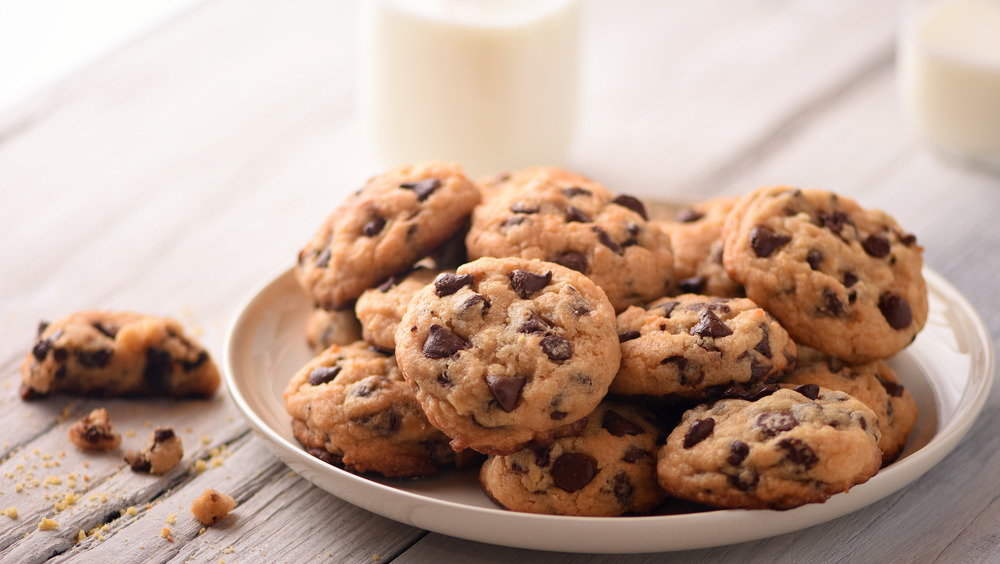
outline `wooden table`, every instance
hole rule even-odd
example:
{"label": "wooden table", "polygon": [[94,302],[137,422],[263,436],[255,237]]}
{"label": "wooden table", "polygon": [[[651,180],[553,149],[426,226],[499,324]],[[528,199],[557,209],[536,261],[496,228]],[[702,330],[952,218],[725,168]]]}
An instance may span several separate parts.
{"label": "wooden table", "polygon": [[[27,404],[18,397],[19,365],[32,344],[36,323],[88,307],[131,309],[176,316],[222,361],[224,331],[249,291],[289,264],[326,214],[375,171],[366,163],[354,112],[355,2],[319,0],[209,0],[0,117],[0,438],[0,510],[17,506],[17,519],[0,515],[0,562],[152,561],[300,561],[631,562],[637,557],[546,553],[480,544],[412,528],[353,507],[289,472],[250,431],[224,390],[208,403],[57,398]],[[949,166],[927,151],[902,123],[895,93],[894,3],[861,0],[664,2],[585,2],[580,124],[568,165],[619,191],[666,199],[695,199],[741,193],[764,184],[784,183],[832,189],[893,213],[926,246],[925,261],[966,295],[987,322],[994,345],[1000,332],[1000,259],[1000,178]],[[1000,395],[995,387],[982,414],[960,446],[917,482],[858,512],[802,531],[740,545],[646,556],[650,561],[996,561],[1000,552]],[[135,474],[122,463],[121,452],[84,456],[65,440],[68,424],[99,405],[107,406],[128,447],[140,446],[154,425],[172,425],[185,442],[185,459],[175,470],[159,478]],[[232,518],[202,534],[188,507],[206,486],[230,493],[239,503]],[[42,516],[58,521],[58,530],[39,531]],[[70,489],[79,499],[57,512]]]}

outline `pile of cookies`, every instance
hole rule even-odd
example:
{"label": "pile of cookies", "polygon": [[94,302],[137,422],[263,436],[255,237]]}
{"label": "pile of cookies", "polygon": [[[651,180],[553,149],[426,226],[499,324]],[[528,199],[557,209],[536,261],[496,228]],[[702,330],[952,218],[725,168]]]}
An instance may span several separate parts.
{"label": "pile of cookies", "polygon": [[396,168],[375,177],[338,207],[299,253],[295,276],[316,307],[305,332],[317,356],[293,376],[283,394],[295,437],[313,456],[351,471],[395,477],[427,476],[448,465],[478,469],[483,492],[506,509],[536,513],[608,516],[651,513],[670,497],[714,507],[785,509],[823,500],[867,480],[899,455],[916,420],[916,402],[884,360],[906,347],[925,324],[928,307],[919,245],[888,215],[827,191],[775,187],[697,204],[669,219],[653,217],[644,202],[559,167],[536,167],[471,182],[455,164],[432,162]]}

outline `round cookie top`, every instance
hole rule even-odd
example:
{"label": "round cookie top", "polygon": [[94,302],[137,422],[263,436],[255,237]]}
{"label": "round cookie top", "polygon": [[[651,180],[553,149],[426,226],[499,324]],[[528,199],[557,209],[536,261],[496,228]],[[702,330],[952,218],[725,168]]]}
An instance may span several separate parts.
{"label": "round cookie top", "polygon": [[486,461],[480,471],[480,483],[485,493],[501,506],[514,511],[557,515],[612,516],[647,513],[662,501],[663,494],[656,477],[656,457],[659,429],[652,414],[637,406],[603,401],[587,419],[587,425],[580,434],[558,439],[550,446],[529,448],[507,456],[495,456]]}
{"label": "round cookie top", "polygon": [[392,357],[371,349],[362,341],[346,346],[332,346],[310,361],[291,378],[284,392],[285,409],[293,419],[293,433],[310,454],[354,472],[377,472],[389,477],[405,477],[429,475],[437,471],[438,466],[453,461],[454,453],[448,445],[448,438],[429,423]]}
{"label": "round cookie top", "polygon": [[750,387],[774,381],[795,363],[798,348],[783,328],[771,315],[746,298],[715,298],[685,293],[676,297],[662,298],[651,303],[645,308],[631,306],[616,319],[622,354],[621,367],[610,388],[613,393],[632,395],[674,396],[678,398],[699,399],[716,395],[728,386],[739,385]]}
{"label": "round cookie top", "polygon": [[860,401],[842,392],[811,386],[803,386],[796,389],[781,389],[770,395],[752,402],[739,399],[721,400],[712,405],[701,405],[685,413],[679,426],[673,430],[658,455],[658,474],[661,485],[669,495],[717,507],[759,509],[788,509],[808,503],[822,502],[834,494],[866,481],[878,471],[882,457],[877,445],[880,435],[874,413]]}
{"label": "round cookie top", "polygon": [[432,282],[443,271],[426,268],[417,268],[411,271],[390,278],[375,288],[366,290],[357,300],[355,310],[362,327],[364,340],[382,350],[395,351],[395,331],[415,293]]}
{"label": "round cookie top", "polygon": [[603,291],[582,274],[556,264],[517,258],[483,258],[459,267],[455,274],[444,273],[414,296],[395,334],[397,358],[406,380],[412,384],[430,421],[452,438],[452,446],[457,450],[468,448],[487,454],[510,454],[531,443],[579,431],[585,418],[602,399],[620,364],[620,350],[615,334],[614,313]]}
{"label": "round cookie top", "polygon": [[725,218],[739,197],[723,197],[696,203],[679,211],[674,220],[654,222],[669,235],[672,247],[676,280],[670,294],[689,293],[723,297],[740,297],[745,295],[742,286],[730,278],[723,267],[723,252],[722,231]]}
{"label": "round cookie top", "polygon": [[724,230],[724,266],[731,277],[745,285],[747,296],[773,314],[797,341],[853,363],[890,357],[909,344],[926,322],[928,307],[926,285],[922,275],[922,249],[916,244],[915,237],[904,232],[892,217],[879,210],[865,210],[852,200],[827,191],[774,187],[760,189],[741,198],[726,219]]}
{"label": "round cookie top", "polygon": [[890,366],[882,361],[851,365],[815,350],[802,347],[797,368],[782,378],[783,385],[794,387],[806,384],[813,384],[828,389],[842,391],[863,402],[876,414],[881,435],[879,447],[883,454],[883,465],[890,463],[897,458],[904,447],[917,419],[918,409],[916,402],[909,390],[900,383],[900,379]]}
{"label": "round cookie top", "polygon": [[484,203],[475,210],[466,242],[469,258],[492,257],[519,257],[554,262],[585,274],[605,291],[617,313],[629,305],[640,304],[665,295],[673,276],[673,262],[669,238],[662,230],[648,221],[644,204],[634,197],[614,194],[598,183],[562,169],[545,167],[515,172],[499,183]]}
{"label": "round cookie top", "polygon": [[463,174],[459,165],[437,162],[398,167],[372,178],[360,191],[349,197],[325,220],[315,235],[299,253],[296,276],[299,283],[314,302],[324,309],[341,309],[347,306],[366,289],[377,285],[390,276],[405,270],[456,234],[466,223],[473,209],[480,200],[480,190]]}

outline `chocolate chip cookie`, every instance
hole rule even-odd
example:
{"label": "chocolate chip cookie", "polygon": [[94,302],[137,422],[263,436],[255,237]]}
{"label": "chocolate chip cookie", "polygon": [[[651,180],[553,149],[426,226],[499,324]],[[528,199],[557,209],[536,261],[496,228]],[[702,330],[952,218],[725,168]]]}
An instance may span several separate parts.
{"label": "chocolate chip cookie", "polygon": [[356,313],[362,324],[364,340],[382,350],[395,351],[395,331],[407,308],[410,301],[417,291],[432,283],[442,271],[426,268],[417,268],[397,276],[391,277],[376,288],[367,290],[358,298],[355,308]]}
{"label": "chocolate chip cookie", "polygon": [[672,221],[655,221],[670,237],[674,257],[675,280],[671,293],[690,293],[724,297],[741,297],[745,295],[742,286],[730,278],[723,267],[723,250],[722,231],[725,218],[737,200],[736,196],[708,200],[683,208]]}
{"label": "chocolate chip cookie", "polygon": [[397,361],[431,422],[451,437],[455,450],[470,448],[486,454],[511,454],[534,442],[542,442],[581,430],[585,418],[604,396],[620,362],[620,349],[616,337],[614,312],[603,291],[582,274],[554,263],[517,258],[483,258],[459,267],[455,274],[444,273],[414,296],[395,334]]}
{"label": "chocolate chip cookie", "polygon": [[512,455],[490,457],[480,469],[480,482],[484,492],[499,505],[514,511],[546,514],[592,516],[612,516],[647,513],[662,501],[663,495],[656,478],[656,455],[659,430],[652,415],[637,407],[621,403],[603,402],[587,419],[587,425],[579,435],[557,439],[552,445],[525,449]]}
{"label": "chocolate chip cookie", "polygon": [[469,258],[492,257],[517,257],[555,262],[586,275],[605,291],[617,313],[630,305],[642,304],[665,295],[673,278],[673,261],[669,238],[662,230],[649,222],[644,204],[632,196],[614,194],[600,184],[561,169],[546,167],[514,172],[500,184],[484,203],[475,210],[466,242]]}
{"label": "chocolate chip cookie", "polygon": [[332,311],[316,308],[309,316],[306,322],[305,333],[308,344],[315,354],[318,354],[333,344],[344,346],[362,339],[362,328],[354,312],[350,310],[338,310]]}
{"label": "chocolate chip cookie", "polygon": [[747,298],[715,298],[691,294],[685,294],[675,297],[658,299],[644,308],[632,306],[618,316],[617,327],[622,353],[621,367],[610,388],[613,393],[632,395],[670,396],[678,398],[699,399],[715,395],[730,386],[739,385],[750,387],[774,381],[786,370],[794,366],[797,353],[797,346],[778,322],[768,313]]}
{"label": "chocolate chip cookie", "polygon": [[798,342],[821,350],[835,357],[857,363],[890,357],[908,345],[926,322],[928,307],[926,285],[922,275],[922,251],[914,236],[903,231],[892,217],[879,210],[865,210],[851,199],[826,191],[774,187],[760,189],[741,198],[727,217],[724,229],[724,265],[731,278],[745,285],[747,296],[773,314]]}
{"label": "chocolate chip cookie", "polygon": [[71,314],[52,323],[41,323],[33,346],[21,365],[22,382],[20,395],[26,400],[57,393],[107,397],[118,396],[210,397],[220,385],[219,371],[206,350],[185,333],[180,323],[169,318],[122,311],[87,310]]}
{"label": "chocolate chip cookie", "polygon": [[453,462],[455,454],[448,445],[448,438],[428,422],[409,386],[405,383],[393,357],[371,349],[363,341],[344,347],[332,346],[310,361],[292,377],[284,393],[286,410],[292,417],[293,434],[309,453],[327,462],[357,473],[376,472],[389,477],[411,477],[434,474],[440,466]]}
{"label": "chocolate chip cookie", "polygon": [[298,282],[314,302],[323,309],[342,309],[349,306],[364,290],[376,286],[390,276],[402,272],[446,242],[465,226],[473,208],[480,200],[480,191],[462,172],[459,165],[435,162],[399,167],[373,178],[357,193],[351,196],[328,217],[310,242],[300,251],[295,271]]}
{"label": "chocolate chip cookie", "polygon": [[780,390],[754,402],[738,399],[725,399],[710,405],[701,405],[685,413],[679,426],[672,431],[658,455],[658,479],[668,495],[721,508],[787,509],[810,503],[823,502],[834,494],[866,481],[878,471],[883,459],[877,444],[880,436],[875,413],[860,401],[842,392],[829,390],[814,385]]}
{"label": "chocolate chip cookie", "polygon": [[918,407],[910,391],[903,386],[895,372],[885,362],[877,361],[854,365],[848,364],[819,352],[803,347],[804,351],[795,370],[785,376],[781,382],[792,387],[811,383],[827,389],[842,391],[863,402],[876,414],[881,435],[879,446],[883,454],[883,465],[890,463],[901,453],[915,424],[918,414]]}

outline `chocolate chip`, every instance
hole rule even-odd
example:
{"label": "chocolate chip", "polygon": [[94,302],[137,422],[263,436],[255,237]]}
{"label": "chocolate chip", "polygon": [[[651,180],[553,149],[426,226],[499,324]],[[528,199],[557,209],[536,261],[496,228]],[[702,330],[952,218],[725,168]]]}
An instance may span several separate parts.
{"label": "chocolate chip", "polygon": [[820,266],[824,258],[824,256],[822,252],[816,249],[810,249],[807,254],[806,261],[810,266],[812,270],[816,271],[820,270]]}
{"label": "chocolate chip", "polygon": [[706,216],[705,214],[697,211],[692,208],[686,208],[677,213],[675,220],[684,223],[691,223],[699,220]]}
{"label": "chocolate chip", "polygon": [[824,288],[823,293],[823,297],[824,303],[817,308],[818,313],[828,316],[838,318],[845,317],[847,313],[844,305],[836,294],[836,292],[829,288]]}
{"label": "chocolate chip", "polygon": [[704,337],[721,338],[732,334],[734,332],[719,318],[713,313],[711,309],[707,308],[701,312],[701,316],[699,322],[690,330],[690,334]]}
{"label": "chocolate chip", "polygon": [[741,440],[734,440],[730,445],[730,453],[726,460],[732,465],[737,466],[739,465],[745,460],[749,453],[749,446]]}
{"label": "chocolate chip", "polygon": [[48,327],[49,327],[50,323],[46,321],[39,321],[36,331],[36,338],[41,336]]}
{"label": "chocolate chip", "polygon": [[566,197],[571,198],[580,195],[584,195],[588,196],[592,195],[591,191],[583,188],[573,186],[575,187],[564,188],[562,191]]}
{"label": "chocolate chip", "polygon": [[762,333],[761,339],[754,348],[759,353],[767,358],[772,358],[772,350],[769,341],[769,329],[767,325],[761,322],[760,326]]}
{"label": "chocolate chip", "polygon": [[881,295],[879,299],[878,306],[884,317],[891,327],[898,330],[908,327],[912,321],[912,315],[910,307],[906,299],[895,293],[888,292]]}
{"label": "chocolate chip", "polygon": [[815,384],[809,383],[800,385],[794,388],[794,392],[795,391],[801,394],[811,400],[815,400],[818,398],[820,387]]}
{"label": "chocolate chip", "polygon": [[493,396],[503,411],[510,412],[516,408],[520,397],[521,391],[526,382],[526,378],[521,376],[491,375],[486,375],[485,381]]}
{"label": "chocolate chip", "polygon": [[876,235],[870,235],[863,241],[862,245],[866,253],[875,258],[882,258],[888,255],[891,249],[889,241],[884,237]]}
{"label": "chocolate chip", "polygon": [[750,243],[757,257],[763,258],[768,257],[780,248],[791,241],[791,236],[778,234],[767,227],[763,226],[755,226],[750,233]]}
{"label": "chocolate chip", "polygon": [[510,227],[522,224],[526,218],[520,215],[516,215],[508,218],[503,221],[500,225],[501,230]]}
{"label": "chocolate chip", "polygon": [[646,310],[652,312],[658,309],[662,309],[664,311],[658,315],[665,318],[669,318],[672,312],[680,303],[676,301],[668,301],[651,307]]}
{"label": "chocolate chip", "polygon": [[543,275],[536,274],[532,272],[524,270],[514,270],[510,276],[511,283],[516,293],[523,299],[529,299],[532,295],[546,287],[551,282],[552,276],[552,271],[548,271]]}
{"label": "chocolate chip", "polygon": [[611,203],[619,205],[638,213],[644,220],[648,220],[648,216],[644,204],[639,200],[633,196],[622,194],[613,199]]}
{"label": "chocolate chip", "polygon": [[533,312],[529,316],[519,328],[518,332],[528,334],[535,333],[544,333],[550,329],[551,329],[551,325],[542,318]]}
{"label": "chocolate chip", "polygon": [[175,434],[172,428],[166,427],[157,427],[154,431],[154,443],[162,443],[173,438]]}
{"label": "chocolate chip", "polygon": [[593,231],[597,234],[599,242],[617,254],[622,255],[623,251],[622,247],[615,242],[600,226],[594,226]]}
{"label": "chocolate chip", "polygon": [[786,458],[794,464],[802,466],[807,470],[815,466],[818,462],[818,457],[812,448],[802,440],[797,438],[785,438],[778,442],[777,446],[785,451]]}
{"label": "chocolate chip", "polygon": [[692,423],[684,437],[683,442],[683,447],[687,449],[691,448],[705,439],[714,432],[715,420],[709,416],[709,418],[697,420]]}
{"label": "chocolate chip", "polygon": [[583,211],[573,206],[568,206],[566,214],[566,218],[567,222],[575,222],[588,223],[592,221],[590,217],[586,215]]}
{"label": "chocolate chip", "polygon": [[631,445],[626,450],[622,457],[622,461],[631,464],[633,464],[647,458],[652,458],[652,453],[644,449]]}
{"label": "chocolate chip", "polygon": [[404,183],[399,185],[399,188],[413,190],[419,201],[425,201],[434,191],[440,187],[441,183],[437,178],[431,178],[420,181]]}
{"label": "chocolate chip", "polygon": [[316,368],[310,372],[307,382],[312,386],[316,386],[330,382],[338,375],[341,370],[340,366],[336,365],[329,367],[322,366]]}
{"label": "chocolate chip", "polygon": [[852,220],[846,212],[835,210],[827,214],[819,214],[820,225],[839,235],[842,233],[843,229],[846,225],[854,225]]}
{"label": "chocolate chip", "polygon": [[85,367],[90,368],[103,368],[107,366],[113,354],[112,349],[99,349],[91,351],[78,351],[76,355],[78,362]]}
{"label": "chocolate chip", "polygon": [[48,339],[42,339],[35,344],[32,349],[32,353],[36,360],[40,362],[44,361],[49,351],[53,347],[53,342]]}
{"label": "chocolate chip", "polygon": [[571,309],[575,316],[580,317],[588,314],[592,312],[593,310],[588,304],[582,301],[578,301],[571,304]]}
{"label": "chocolate chip", "polygon": [[568,414],[567,412],[555,410],[550,413],[550,419],[555,420],[563,420]]}
{"label": "chocolate chip", "polygon": [[441,273],[435,278],[434,282],[435,294],[440,297],[444,297],[453,294],[463,287],[472,285],[474,280],[473,275],[469,274],[460,275],[448,273]]}
{"label": "chocolate chip", "polygon": [[377,379],[367,378],[354,387],[350,395],[354,397],[367,397],[376,391],[379,387]]}
{"label": "chocolate chip", "polygon": [[194,360],[192,361],[182,359],[180,362],[182,367],[185,372],[190,372],[196,369],[208,361],[209,357],[208,353],[205,351],[200,351]]}
{"label": "chocolate chip", "polygon": [[660,363],[661,365],[674,364],[679,372],[683,372],[686,368],[687,360],[684,356],[675,355],[663,359]]}
{"label": "chocolate chip", "polygon": [[916,243],[916,236],[912,234],[902,234],[898,234],[901,243],[908,247],[914,246]]}
{"label": "chocolate chip", "polygon": [[545,447],[539,446],[531,449],[535,456],[534,463],[539,467],[544,468],[549,466],[551,462],[550,456],[551,454],[551,447]]}
{"label": "chocolate chip", "polygon": [[625,471],[619,471],[612,480],[611,484],[613,493],[620,506],[627,509],[631,504],[635,489]]}
{"label": "chocolate chip", "polygon": [[481,304],[481,313],[484,317],[491,305],[489,301],[485,299],[485,297],[479,294],[474,294],[467,299],[460,307],[462,312],[468,311],[476,307],[477,305]]}
{"label": "chocolate chip", "polygon": [[609,409],[605,413],[602,425],[603,428],[616,437],[640,435],[645,432],[642,426]]}
{"label": "chocolate chip", "polygon": [[756,359],[751,359],[751,381],[755,383],[759,382],[765,378],[770,372],[773,367],[770,363],[761,362]]}
{"label": "chocolate chip", "polygon": [[780,389],[777,385],[773,384],[769,384],[763,386],[756,390],[751,398],[751,401],[757,401],[763,398],[771,395]]}
{"label": "chocolate chip", "polygon": [[376,288],[381,293],[386,293],[394,287],[399,284],[401,280],[395,276],[391,276]]}
{"label": "chocolate chip", "polygon": [[331,256],[331,252],[330,248],[326,248],[317,256],[316,263],[316,267],[320,268],[324,268],[328,267]]}
{"label": "chocolate chip", "polygon": [[678,281],[678,287],[682,293],[688,293],[699,294],[703,292],[707,283],[707,279],[702,276],[696,276],[694,277],[686,278]]}
{"label": "chocolate chip", "polygon": [[369,221],[362,227],[362,234],[368,237],[372,237],[380,233],[386,224],[386,220],[380,216],[376,216]]}
{"label": "chocolate chip", "polygon": [[795,428],[798,424],[797,420],[790,414],[778,412],[770,412],[759,415],[755,422],[755,426],[761,429],[761,432],[764,437],[772,437]]}
{"label": "chocolate chip", "polygon": [[582,253],[571,251],[550,258],[549,261],[556,263],[571,269],[585,274],[587,269],[588,263],[586,256]]}
{"label": "chocolate chip", "polygon": [[552,465],[552,477],[556,486],[568,492],[578,491],[587,485],[597,473],[597,462],[590,456],[580,453],[569,452],[560,455]]}
{"label": "chocolate chip", "polygon": [[[62,347],[56,347],[52,349],[53,358],[54,360],[61,363],[66,361],[69,357],[69,353],[67,349]],[[51,337],[52,341],[58,338],[58,335],[61,335],[61,331],[59,331]]]}
{"label": "chocolate chip", "polygon": [[858,276],[851,272],[845,272],[844,275],[844,283],[843,281],[845,287],[849,288],[858,282]]}
{"label": "chocolate chip", "polygon": [[570,342],[564,338],[557,335],[549,335],[542,339],[541,343],[541,347],[543,351],[550,360],[558,362],[568,360],[572,355],[572,346]]}
{"label": "chocolate chip", "polygon": [[440,373],[437,377],[437,383],[441,386],[446,388],[450,388],[454,385],[449,378],[446,373]]}
{"label": "chocolate chip", "polygon": [[460,337],[446,328],[434,323],[429,329],[428,336],[421,351],[426,358],[437,359],[447,358],[470,346],[468,343]]}
{"label": "chocolate chip", "polygon": [[628,331],[618,333],[619,342],[622,343],[641,337],[640,331],[634,330],[630,330]]}
{"label": "chocolate chip", "polygon": [[132,470],[138,472],[149,472],[151,468],[151,463],[143,456],[141,452],[134,450],[130,450],[125,453],[124,459],[129,465]]}
{"label": "chocolate chip", "polygon": [[889,395],[893,397],[902,397],[905,389],[904,386],[896,382],[891,381],[880,378],[877,378],[878,380]]}
{"label": "chocolate chip", "polygon": [[92,326],[101,333],[110,339],[114,339],[117,333],[117,328],[113,327],[107,327],[102,324],[98,321],[93,323]]}
{"label": "chocolate chip", "polygon": [[398,431],[401,425],[401,417],[391,408],[387,411],[353,418],[349,421],[356,425],[368,428],[374,431],[380,436],[387,437]]}
{"label": "chocolate chip", "polygon": [[510,211],[517,214],[534,214],[538,212],[540,208],[536,205],[533,205],[522,202],[517,202],[510,206]]}

